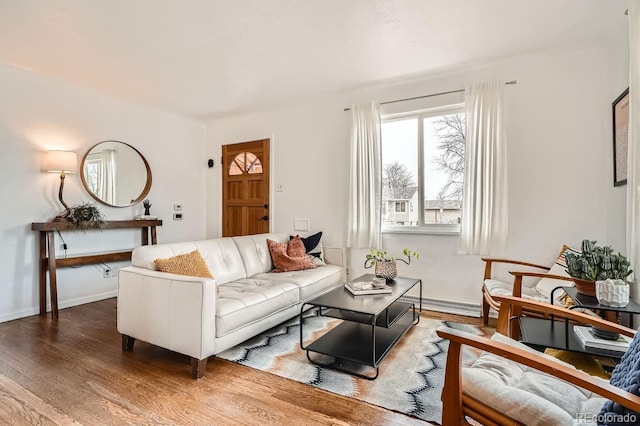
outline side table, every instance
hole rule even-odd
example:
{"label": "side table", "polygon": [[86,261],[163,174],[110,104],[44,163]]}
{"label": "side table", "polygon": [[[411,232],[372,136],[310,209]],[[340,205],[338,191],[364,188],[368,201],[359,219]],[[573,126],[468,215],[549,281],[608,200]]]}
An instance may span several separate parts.
{"label": "side table", "polygon": [[575,334],[573,325],[566,320],[562,321],[558,321],[550,319],[523,317],[516,318],[519,322],[521,334],[521,342],[539,351],[544,351],[545,348],[551,348],[583,353],[616,359],[620,359],[624,354],[624,352],[614,351],[590,347],[586,347]]}
{"label": "side table", "polygon": [[588,296],[577,292],[576,287],[557,287],[552,292],[551,297],[553,301],[553,295],[556,290],[562,289],[577,303],[569,309],[581,308],[585,308],[593,310],[597,310],[620,313],[625,313],[629,315],[629,322],[630,328],[634,328],[634,314],[640,314],[640,305],[631,300],[629,302],[625,307],[617,307],[600,304],[596,297],[592,296]]}

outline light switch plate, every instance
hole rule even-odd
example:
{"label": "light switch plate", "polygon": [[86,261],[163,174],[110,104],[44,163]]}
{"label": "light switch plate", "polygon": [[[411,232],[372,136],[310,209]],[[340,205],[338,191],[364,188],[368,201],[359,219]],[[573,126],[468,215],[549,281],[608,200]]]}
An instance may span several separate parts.
{"label": "light switch plate", "polygon": [[299,231],[308,232],[310,229],[310,220],[308,219],[294,219],[294,231]]}

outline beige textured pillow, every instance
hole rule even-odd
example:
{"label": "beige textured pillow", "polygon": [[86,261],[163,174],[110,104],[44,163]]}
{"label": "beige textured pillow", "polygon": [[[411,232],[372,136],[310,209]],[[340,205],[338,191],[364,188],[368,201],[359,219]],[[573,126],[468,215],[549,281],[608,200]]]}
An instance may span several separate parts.
{"label": "beige textured pillow", "polygon": [[158,271],[182,275],[207,278],[213,278],[213,277],[198,249],[190,253],[179,255],[165,259],[155,259],[154,262]]}

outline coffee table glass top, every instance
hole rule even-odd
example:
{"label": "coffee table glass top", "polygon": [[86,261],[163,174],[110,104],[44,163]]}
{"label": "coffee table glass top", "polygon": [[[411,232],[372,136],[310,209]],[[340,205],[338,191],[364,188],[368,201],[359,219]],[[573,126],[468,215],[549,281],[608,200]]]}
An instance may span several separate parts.
{"label": "coffee table glass top", "polygon": [[[387,283],[392,289],[392,293],[382,294],[374,294],[353,296],[344,286],[339,286],[332,290],[318,297],[311,300],[306,303],[316,306],[350,311],[373,315],[378,315],[386,309],[395,301],[405,294],[407,291],[421,281],[419,279],[409,278],[397,277],[391,282]],[[367,274],[352,280],[352,282],[361,281],[371,281],[376,276],[371,274]]]}

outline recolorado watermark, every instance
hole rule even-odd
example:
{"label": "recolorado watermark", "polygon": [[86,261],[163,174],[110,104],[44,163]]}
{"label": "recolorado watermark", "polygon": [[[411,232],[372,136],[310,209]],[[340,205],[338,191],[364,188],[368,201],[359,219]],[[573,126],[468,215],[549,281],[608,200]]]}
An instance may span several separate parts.
{"label": "recolorado watermark", "polygon": [[640,419],[639,419],[637,414],[633,413],[620,414],[614,413],[597,414],[587,413],[577,413],[576,420],[580,423],[605,423],[609,424],[613,423],[630,424],[638,424]]}

